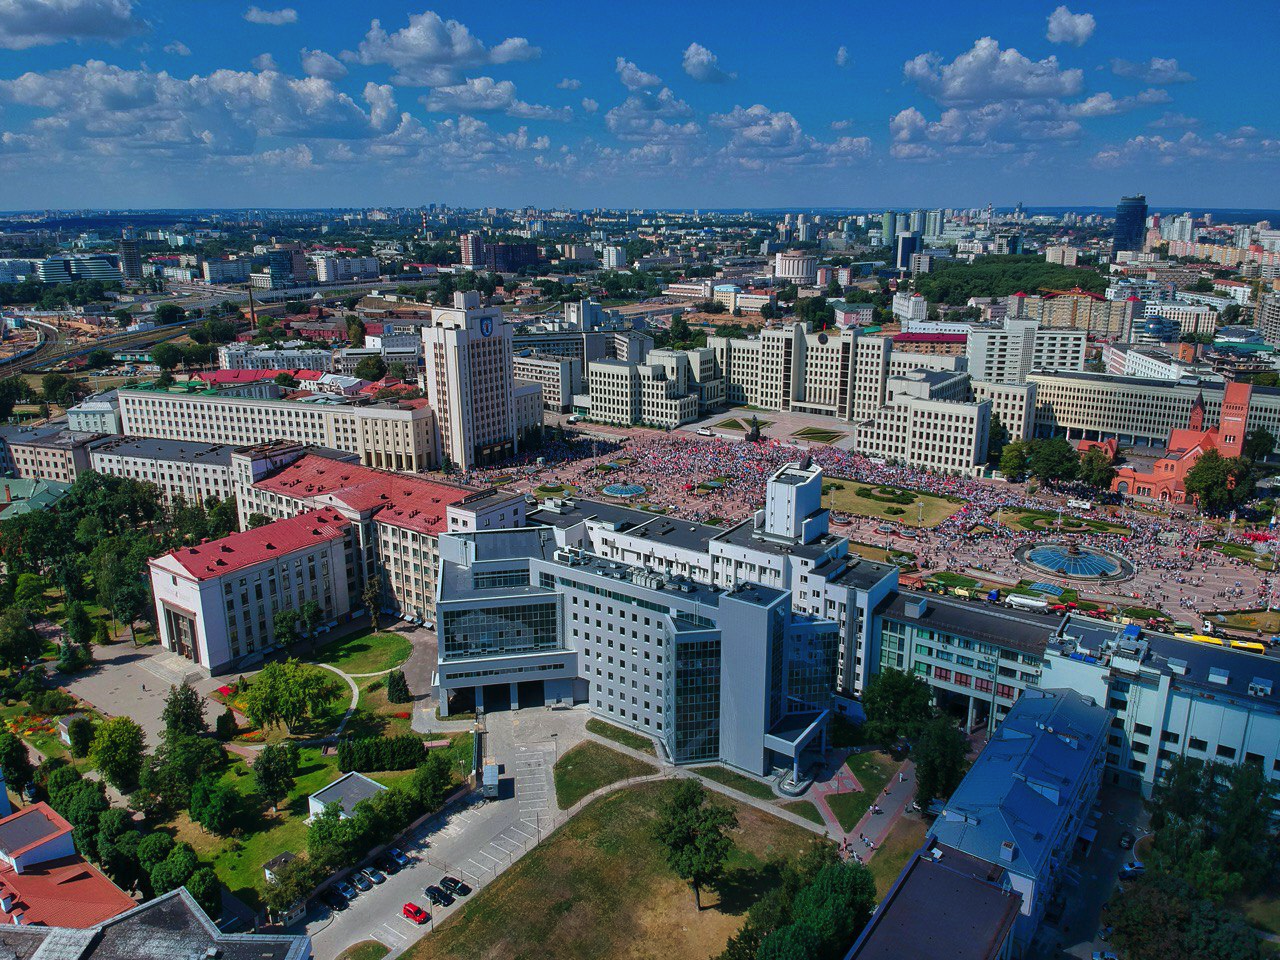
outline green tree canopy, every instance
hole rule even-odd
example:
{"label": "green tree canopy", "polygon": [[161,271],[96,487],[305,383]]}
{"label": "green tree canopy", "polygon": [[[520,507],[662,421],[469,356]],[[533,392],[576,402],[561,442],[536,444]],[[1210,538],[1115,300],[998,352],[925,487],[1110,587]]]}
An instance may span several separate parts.
{"label": "green tree canopy", "polygon": [[863,694],[863,706],[866,716],[864,735],[871,742],[892,746],[902,739],[916,739],[934,714],[930,688],[921,678],[890,668],[875,674],[867,684]]}
{"label": "green tree canopy", "polygon": [[1061,437],[1033,441],[1031,445],[1029,465],[1030,473],[1042,482],[1073,481],[1078,475],[1080,463],[1079,453],[1069,441]]}
{"label": "green tree canopy", "polygon": [[90,755],[95,766],[110,784],[125,793],[132,792],[137,786],[142,772],[145,740],[141,727],[128,716],[117,716],[104,721],[99,727],[94,739]]}
{"label": "green tree canopy", "polygon": [[663,803],[654,836],[664,848],[668,864],[678,876],[690,883],[699,910],[701,888],[715,882],[722,874],[725,862],[735,845],[727,831],[737,826],[736,816],[729,807],[709,800],[705,788],[695,779],[682,779],[675,784],[668,799]]}
{"label": "green tree canopy", "polygon": [[925,808],[936,798],[947,798],[952,794],[964,776],[968,743],[953,719],[946,716],[938,716],[926,726],[912,752],[917,783],[917,801]]}
{"label": "green tree canopy", "polygon": [[282,724],[288,729],[319,712],[339,694],[339,684],[318,668],[302,664],[294,659],[269,664],[253,679],[244,695],[246,717],[257,726],[266,727]]}

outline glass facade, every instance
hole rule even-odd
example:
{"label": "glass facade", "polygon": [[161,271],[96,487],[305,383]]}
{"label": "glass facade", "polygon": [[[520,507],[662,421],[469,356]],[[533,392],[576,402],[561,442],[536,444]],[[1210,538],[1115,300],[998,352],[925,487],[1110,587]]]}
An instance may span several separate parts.
{"label": "glass facade", "polygon": [[526,653],[560,648],[558,603],[553,600],[509,606],[475,609],[442,609],[440,617],[440,655],[442,660]]}
{"label": "glass facade", "polygon": [[522,571],[478,571],[473,574],[473,588],[477,590],[518,586],[528,586],[530,580],[528,570]]}
{"label": "glass facade", "polygon": [[678,763],[719,759],[720,681],[721,645],[719,637],[684,642],[676,644],[674,696],[675,717],[673,758]]}
{"label": "glass facade", "polygon": [[839,632],[835,628],[825,631],[819,631],[807,634],[794,641],[787,667],[786,687],[789,698],[809,706],[824,707],[829,704],[836,680],[839,652]]}

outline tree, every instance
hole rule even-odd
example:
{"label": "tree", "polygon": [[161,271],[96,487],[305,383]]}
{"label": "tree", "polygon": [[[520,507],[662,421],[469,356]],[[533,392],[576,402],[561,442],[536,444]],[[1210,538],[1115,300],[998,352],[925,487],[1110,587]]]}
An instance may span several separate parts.
{"label": "tree", "polygon": [[207,866],[196,869],[190,876],[183,885],[209,917],[216,919],[220,918],[222,913],[222,904],[221,885],[213,869]]}
{"label": "tree", "polygon": [[273,617],[273,631],[276,642],[288,644],[296,640],[298,636],[299,613],[290,607],[276,611]]}
{"label": "tree", "polygon": [[388,701],[392,703],[406,703],[412,700],[405,676],[402,670],[392,670],[387,677],[386,688]]}
{"label": "tree", "polygon": [[1224,513],[1246,502],[1252,495],[1254,482],[1251,463],[1243,457],[1229,458],[1223,456],[1216,448],[1203,452],[1187,473],[1183,484],[1187,493],[1197,498],[1201,507],[1211,513]]}
{"label": "tree", "polygon": [[369,612],[371,629],[375,631],[379,630],[379,620],[381,592],[378,580],[374,577],[369,577],[362,592],[362,601]]}
{"label": "tree", "polygon": [[172,371],[184,362],[184,354],[181,348],[173,344],[167,343],[161,343],[151,349],[151,360],[164,371]]}
{"label": "tree", "polygon": [[206,775],[197,780],[192,788],[189,811],[192,819],[208,830],[218,834],[225,834],[235,820],[238,810],[238,795],[233,787],[220,781],[216,775]]}
{"label": "tree", "polygon": [[272,916],[278,917],[286,913],[309,896],[318,882],[318,872],[308,858],[296,857],[280,867],[272,869],[272,880],[261,891],[263,900]]}
{"label": "tree", "polygon": [[75,643],[86,648],[91,644],[95,630],[95,626],[81,602],[72,600],[67,603],[65,609],[64,628],[67,636]]}
{"label": "tree", "polygon": [[185,734],[166,734],[162,743],[145,767],[140,783],[143,790],[153,795],[159,804],[172,809],[179,809],[189,805],[193,786],[200,777],[222,768],[226,760],[225,749],[216,741],[201,735]]}
{"label": "tree", "polygon": [[1149,876],[1132,884],[1114,901],[1109,917],[1113,930],[1113,943],[1128,960],[1167,960],[1174,957],[1194,957],[1198,960],[1258,960],[1261,956],[1259,938],[1241,919],[1194,895],[1184,882],[1172,877]]}
{"label": "tree", "polygon": [[299,384],[298,379],[291,374],[285,372],[281,372],[274,377],[274,382],[278,385],[285,387],[289,389],[296,388]]}
{"label": "tree", "polygon": [[298,607],[299,617],[299,625],[304,635],[312,636],[320,624],[323,616],[323,611],[316,600],[306,600]]}
{"label": "tree", "polygon": [[1079,469],[1079,453],[1069,441],[1061,436],[1047,439],[1034,441],[1031,445],[1029,465],[1030,473],[1042,482],[1048,483],[1073,480],[1077,477]]}
{"label": "tree", "polygon": [[247,529],[256,529],[266,525],[272,522],[271,518],[259,513],[251,513],[247,519]]}
{"label": "tree", "polygon": [[442,802],[452,783],[452,772],[448,757],[441,751],[433,750],[428,752],[426,760],[416,768],[410,780],[409,791],[422,809],[429,810],[437,808]]}
{"label": "tree", "polygon": [[156,309],[154,313],[155,321],[159,324],[164,325],[168,325],[180,322],[185,318],[185,311],[175,303],[162,303]]}
{"label": "tree", "polygon": [[87,716],[80,716],[72,720],[68,725],[68,737],[70,741],[70,749],[73,756],[77,758],[84,758],[89,754],[96,731],[93,723]]}
{"label": "tree", "polygon": [[34,770],[25,742],[13,734],[6,731],[0,734],[0,769],[3,773],[6,783],[14,790],[20,792],[32,779]]}
{"label": "tree", "polygon": [[230,742],[236,735],[238,726],[233,709],[229,705],[217,718],[215,722],[215,735],[221,742]]}
{"label": "tree", "polygon": [[145,835],[139,844],[137,852],[139,865],[148,874],[168,857],[175,845],[173,839],[165,833],[153,832]]}
{"label": "tree", "polygon": [[941,715],[926,726],[912,752],[915,763],[917,786],[917,801],[925,808],[936,798],[950,797],[963,778],[968,745],[962,733],[951,718]]}
{"label": "tree", "polygon": [[43,650],[43,641],[30,622],[27,613],[14,606],[0,615],[0,667],[20,672],[29,663],[39,658]]}
{"label": "tree", "polygon": [[25,611],[31,616],[38,617],[46,612],[48,605],[46,593],[50,588],[48,581],[41,575],[23,572],[18,577],[13,602],[15,606]]}
{"label": "tree", "polygon": [[288,729],[320,710],[338,695],[338,684],[321,671],[292,659],[269,664],[256,676],[245,692],[245,715],[255,726],[264,727],[282,724]]}
{"label": "tree", "polygon": [[184,885],[199,867],[199,862],[192,848],[186,842],[174,846],[167,857],[150,871],[150,879],[153,892],[158,896]]}
{"label": "tree", "polygon": [[655,837],[665,850],[667,863],[676,874],[692,886],[697,907],[701,910],[700,895],[701,888],[716,881],[722,874],[725,862],[735,845],[727,831],[737,826],[736,815],[729,807],[709,801],[705,788],[696,780],[684,779],[677,783],[661,809]]}
{"label": "tree", "polygon": [[94,738],[90,756],[95,766],[109,783],[125,794],[131,792],[137,787],[142,770],[145,739],[141,727],[129,717],[119,716],[108,719],[100,725]]}
{"label": "tree", "polygon": [[180,686],[171,686],[162,713],[162,719],[165,727],[164,735],[167,740],[177,736],[198,735],[208,732],[208,727],[205,717],[205,703],[203,698],[191,685],[188,681],[184,680]]}
{"label": "tree", "polygon": [[252,766],[255,788],[259,796],[273,811],[295,786],[295,779],[298,768],[298,752],[296,747],[291,741],[267,746],[259,753]]}
{"label": "tree", "polygon": [[363,321],[357,316],[349,316],[346,321],[347,334],[352,348],[361,348],[365,345],[366,327]]}
{"label": "tree", "polygon": [[793,924],[779,929],[764,939],[757,955],[757,960],[813,960],[820,955],[822,943],[817,933],[807,925]]}
{"label": "tree", "polygon": [[1263,460],[1274,452],[1276,443],[1276,436],[1264,426],[1258,426],[1247,434],[1243,446],[1242,454],[1245,459],[1254,463]]}
{"label": "tree", "polygon": [[1079,469],[1079,479],[1088,486],[1101,491],[1109,490],[1116,476],[1116,471],[1112,464],[1111,459],[1101,448],[1092,447],[1080,458]]}
{"label": "tree", "polygon": [[919,736],[928,721],[933,717],[932,694],[928,685],[919,677],[894,669],[885,669],[873,676],[864,689],[863,706],[866,716],[864,733],[868,741],[891,747],[903,738],[911,740]]}
{"label": "tree", "polygon": [[354,375],[362,380],[375,381],[381,380],[386,376],[387,368],[385,361],[380,356],[371,356],[361,359],[355,368]]}
{"label": "tree", "polygon": [[691,329],[687,321],[682,314],[673,314],[669,329],[670,338],[674,342],[680,343],[688,341],[692,335]]}
{"label": "tree", "polygon": [[811,956],[833,960],[844,957],[853,940],[870,919],[877,900],[875,881],[869,870],[860,864],[837,863],[826,866],[796,895],[792,909],[793,925],[808,928],[816,934],[819,945]]}
{"label": "tree", "polygon": [[409,372],[405,363],[401,361],[396,361],[389,364],[387,372],[388,377],[401,381],[409,380]]}
{"label": "tree", "polygon": [[48,373],[41,378],[41,391],[45,402],[51,404],[63,407],[71,406],[87,392],[83,385],[75,379],[65,374],[59,373]]}

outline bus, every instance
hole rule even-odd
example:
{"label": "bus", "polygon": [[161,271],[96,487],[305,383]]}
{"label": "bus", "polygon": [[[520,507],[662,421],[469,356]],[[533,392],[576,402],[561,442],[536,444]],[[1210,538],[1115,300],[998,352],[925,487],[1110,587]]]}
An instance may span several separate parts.
{"label": "bus", "polygon": [[1226,645],[1224,641],[1214,637],[1201,634],[1176,633],[1174,636],[1180,639],[1191,642],[1222,647]]}

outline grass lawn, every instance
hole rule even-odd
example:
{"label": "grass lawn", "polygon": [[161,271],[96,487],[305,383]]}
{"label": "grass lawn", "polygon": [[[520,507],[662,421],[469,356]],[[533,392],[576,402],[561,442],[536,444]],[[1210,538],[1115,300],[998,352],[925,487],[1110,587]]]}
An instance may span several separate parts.
{"label": "grass lawn", "polygon": [[[1059,515],[1055,512],[1037,510],[1003,509],[997,512],[995,519],[1007,525],[1014,525],[1024,529],[1049,533],[1058,532]],[[1124,534],[1130,532],[1130,528],[1125,525],[1088,517],[1077,517],[1064,512],[1061,518],[1061,531],[1066,532],[1092,532]]]}
{"label": "grass lawn", "polygon": [[957,587],[970,588],[981,586],[980,582],[968,576],[947,571],[942,571],[931,575],[928,579],[940,585],[953,588]]}
{"label": "grass lawn", "polygon": [[357,737],[378,736],[395,736],[411,732],[413,703],[391,704],[386,696],[386,676],[363,678],[356,681],[360,692],[357,709],[348,723],[345,732]]}
{"label": "grass lawn", "polygon": [[[351,703],[350,690],[346,682],[329,671],[313,666],[314,671],[322,674],[331,682],[335,695],[333,699],[312,717],[298,724],[289,732],[282,723],[260,731],[252,726],[242,725],[236,739],[241,742],[254,744],[275,743],[289,739],[309,739],[327,736],[335,732]],[[215,691],[210,697],[216,702],[229,705],[243,715],[245,698],[243,690],[238,689],[228,697]],[[249,677],[246,687],[251,687],[254,681]],[[232,682],[227,685],[236,688],[236,683]]]}
{"label": "grass lawn", "polygon": [[768,785],[757,780],[722,766],[714,765],[694,768],[695,773],[728,787],[758,799],[774,801],[776,796]]}
{"label": "grass lawn", "polygon": [[820,826],[825,826],[825,822],[817,807],[809,800],[795,800],[781,804],[782,808],[798,815]]}
{"label": "grass lawn", "polygon": [[351,946],[338,955],[337,960],[380,960],[387,955],[389,949],[378,941],[368,940]]}
{"label": "grass lawn", "polygon": [[1273,934],[1280,934],[1280,898],[1273,893],[1264,892],[1254,897],[1240,900],[1231,906],[1243,914],[1247,921],[1255,927]]}
{"label": "grass lawn", "polygon": [[554,767],[554,776],[558,807],[563,810],[569,808],[596,790],[619,781],[656,772],[654,766],[594,742],[588,741],[574,747],[559,758]]}
{"label": "grass lawn", "polygon": [[1225,626],[1245,630],[1256,630],[1260,629],[1266,633],[1274,634],[1280,632],[1280,610],[1267,611],[1263,610],[1239,611],[1223,615],[1222,621]]}
{"label": "grass lawn", "polygon": [[897,765],[885,754],[878,751],[852,755],[845,764],[857,778],[864,790],[860,792],[850,792],[829,795],[826,800],[844,831],[852,831],[887,783]]}
{"label": "grass lawn", "polygon": [[[751,429],[751,417],[746,417],[742,418],[731,418],[718,422],[715,426],[728,430],[747,431]],[[756,419],[761,430],[771,425],[772,422],[761,418]]]}
{"label": "grass lawn", "polygon": [[806,427],[792,433],[793,437],[820,443],[830,444],[846,436],[844,432],[816,427]]}
{"label": "grass lawn", "polygon": [[909,567],[914,566],[916,559],[915,554],[908,551],[890,549],[854,541],[849,541],[849,548],[851,552],[870,560],[891,564],[905,565]]}
{"label": "grass lawn", "polygon": [[[837,512],[888,520],[915,527],[934,527],[958,511],[963,504],[930,494],[907,490],[900,491],[914,495],[916,500],[909,504],[896,504],[858,495],[856,491],[862,489],[875,492],[881,489],[879,485],[861,484],[845,478],[829,477],[828,483],[838,485],[831,487],[823,494],[823,505]],[[900,514],[886,512],[891,508],[904,511]],[[923,501],[923,511],[916,505]]]}
{"label": "grass lawn", "polygon": [[1274,569],[1270,551],[1259,553],[1250,546],[1232,542],[1213,541],[1207,546],[1232,558],[1242,560],[1249,563],[1259,569],[1270,571]]}
{"label": "grass lawn", "polygon": [[641,751],[656,756],[656,751],[653,741],[649,738],[622,727],[617,726],[596,718],[590,718],[586,724],[586,730],[591,733],[611,740],[628,748]]}
{"label": "grass lawn", "polygon": [[328,664],[348,674],[367,674],[387,671],[404,663],[412,651],[411,641],[402,634],[384,631],[377,632],[362,630],[322,646],[313,657],[314,662]]}
{"label": "grass lawn", "polygon": [[771,859],[790,860],[804,852],[815,841],[810,832],[755,809],[717,797],[736,811],[740,828],[732,833],[737,846],[728,863],[725,881],[718,891],[703,891],[704,910],[697,911],[690,888],[670,871],[653,833],[661,802],[673,785],[653,782],[599,798],[470,899],[431,936],[422,939],[404,955],[412,960],[487,960],[491,958],[537,958],[541,960],[637,960],[654,957],[706,960],[721,952],[729,936],[736,932],[748,907],[777,881],[767,864]]}
{"label": "grass lawn", "polygon": [[923,845],[926,833],[925,825],[922,820],[903,817],[899,819],[867,864],[876,882],[877,899],[882,901],[911,856]]}

